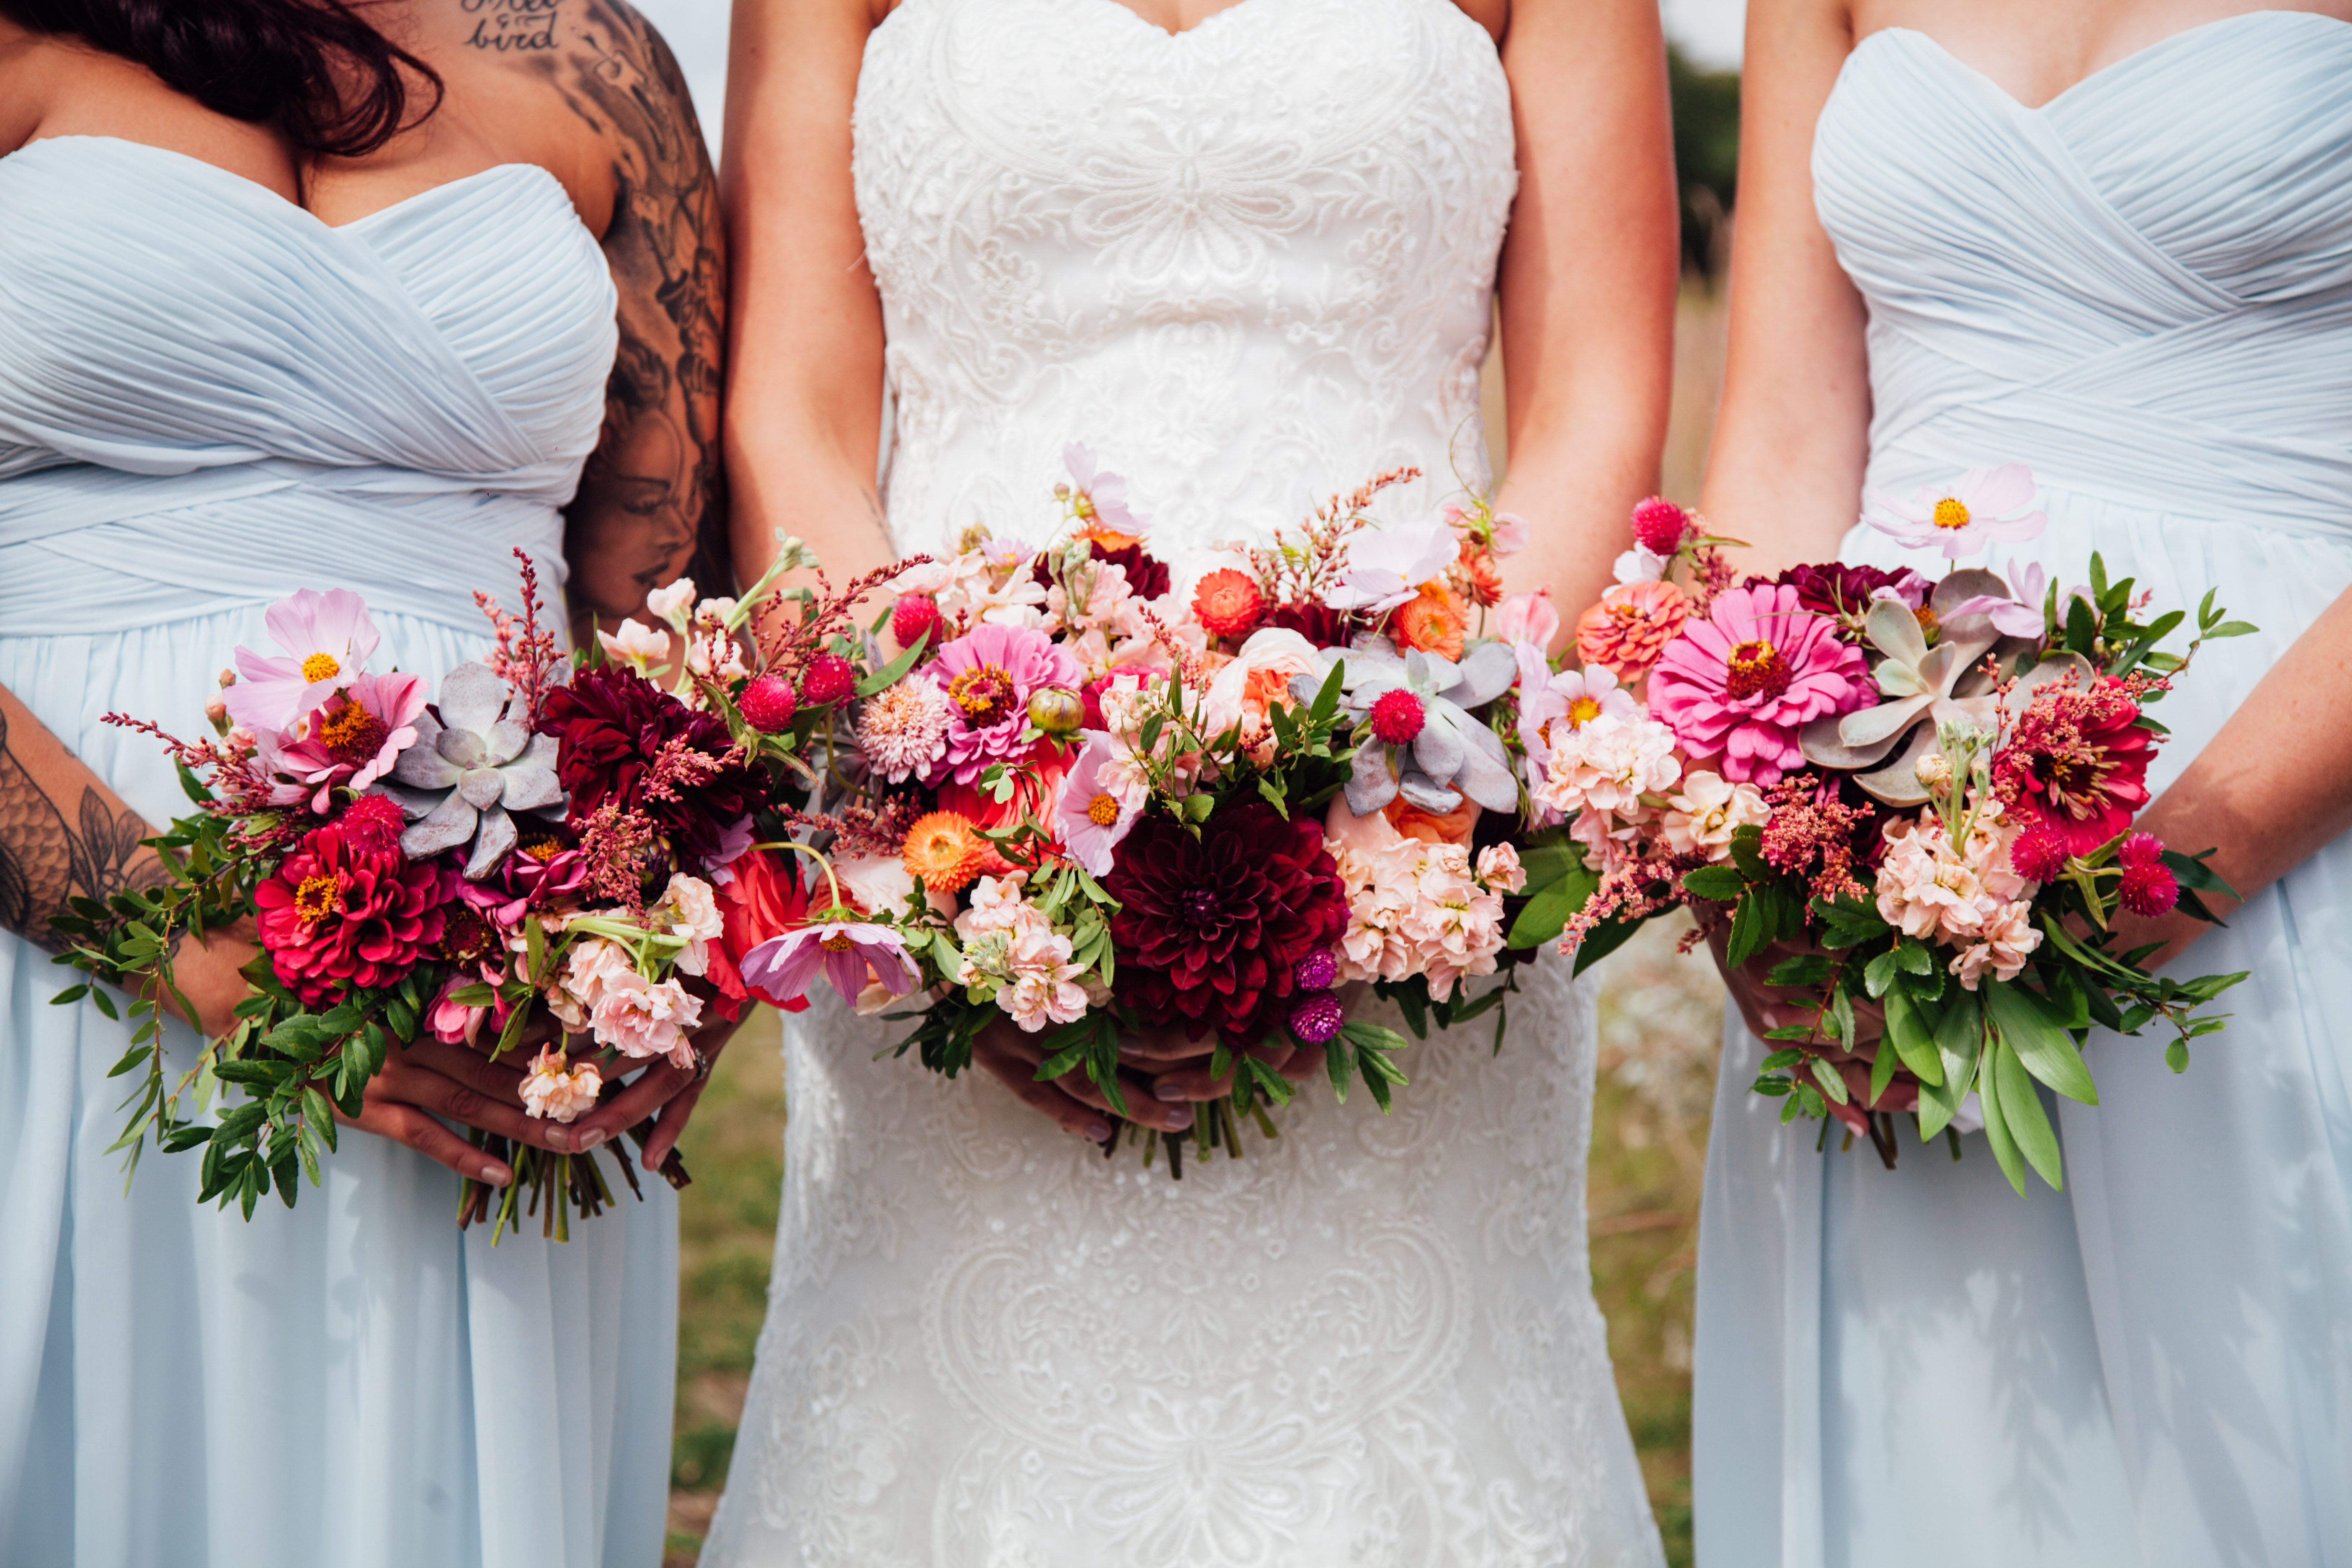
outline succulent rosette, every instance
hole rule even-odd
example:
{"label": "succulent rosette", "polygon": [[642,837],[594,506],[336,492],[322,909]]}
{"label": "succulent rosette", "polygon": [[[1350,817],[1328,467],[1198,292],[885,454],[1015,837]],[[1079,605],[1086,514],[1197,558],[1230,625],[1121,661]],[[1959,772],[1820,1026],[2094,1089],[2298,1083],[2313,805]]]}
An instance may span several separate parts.
{"label": "succulent rosette", "polygon": [[417,742],[403,752],[383,788],[414,822],[402,837],[403,851],[419,859],[469,845],[465,875],[476,882],[491,875],[518,844],[520,830],[512,813],[541,812],[561,815],[565,797],[554,768],[558,750],[551,738],[532,735],[517,713],[510,688],[484,664],[469,662],[456,667],[441,683],[437,714],[425,710],[416,717]]}

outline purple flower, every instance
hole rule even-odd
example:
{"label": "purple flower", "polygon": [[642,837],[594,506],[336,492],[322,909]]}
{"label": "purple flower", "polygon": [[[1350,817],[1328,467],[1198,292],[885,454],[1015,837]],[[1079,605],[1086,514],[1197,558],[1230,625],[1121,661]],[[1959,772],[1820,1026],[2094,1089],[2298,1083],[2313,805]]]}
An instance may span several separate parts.
{"label": "purple flower", "polygon": [[241,646],[234,650],[241,679],[226,691],[223,700],[235,721],[259,735],[285,730],[326,702],[332,693],[358,678],[380,640],[360,595],[348,590],[316,591],[306,588],[271,605],[265,615],[268,633],[288,657],[268,658]]}
{"label": "purple flower", "polygon": [[1326,1045],[1339,1034],[1345,1022],[1345,1008],[1332,992],[1321,991],[1301,996],[1293,1003],[1288,1015],[1289,1028],[1296,1038],[1307,1046]]}
{"label": "purple flower", "polygon": [[1874,490],[1868,497],[1873,511],[1865,512],[1862,521],[1912,548],[1940,547],[1948,559],[1957,560],[1995,542],[2021,542],[2038,537],[2046,526],[2046,514],[2032,509],[2036,489],[2031,469],[2021,463],[1969,471],[1948,485],[1920,487],[1906,502]]}
{"label": "purple flower", "polygon": [[1045,687],[1078,688],[1084,675],[1074,657],[1037,629],[983,624],[966,636],[943,645],[924,673],[947,693],[951,709],[945,755],[928,769],[925,782],[936,784],[950,775],[957,784],[971,784],[991,763],[1011,761],[1028,752],[1031,743],[1024,740],[1029,697]]}
{"label": "purple flower", "polygon": [[783,1007],[803,998],[820,975],[830,981],[845,1001],[853,1005],[868,982],[869,970],[896,997],[913,988],[919,977],[898,934],[887,928],[866,923],[830,921],[796,928],[761,942],[744,954],[739,965],[745,985],[773,1005]]}

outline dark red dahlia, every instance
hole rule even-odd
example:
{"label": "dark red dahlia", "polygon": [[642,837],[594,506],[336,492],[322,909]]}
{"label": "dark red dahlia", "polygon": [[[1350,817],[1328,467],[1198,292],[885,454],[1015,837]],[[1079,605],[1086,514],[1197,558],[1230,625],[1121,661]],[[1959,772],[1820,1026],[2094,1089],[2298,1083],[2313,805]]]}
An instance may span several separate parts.
{"label": "dark red dahlia", "polygon": [[1147,816],[1120,844],[1104,889],[1123,906],[1110,924],[1117,951],[1118,999],[1149,1017],[1183,1017],[1195,1038],[1214,1028],[1239,1044],[1254,1043],[1285,1016],[1279,1008],[1294,989],[1296,965],[1311,952],[1332,945],[1345,931],[1348,917],[1346,889],[1317,822],[1286,822],[1270,805],[1254,799],[1225,806],[1203,825],[1198,839],[1171,819]]}
{"label": "dark red dahlia", "polygon": [[1746,585],[1789,585],[1796,588],[1801,608],[1836,619],[1848,631],[1857,630],[1874,596],[1881,588],[1891,588],[1915,611],[1925,604],[1933,584],[1909,568],[1892,573],[1870,565],[1830,563],[1802,564],[1788,569],[1773,579],[1750,577]]}
{"label": "dark red dahlia", "polygon": [[2064,834],[2069,854],[2088,855],[2129,827],[2133,816],[2150,798],[2144,778],[2154,753],[2155,737],[2139,724],[2139,710],[2122,682],[2102,676],[2087,690],[2068,684],[2044,689],[2019,718],[2010,740],[1993,758],[1993,785],[2006,806],[2023,820],[2047,822]]}
{"label": "dark red dahlia", "polygon": [[367,849],[338,822],[309,832],[256,892],[261,940],[278,979],[310,1006],[331,1005],[353,987],[371,988],[394,984],[445,937],[446,906],[456,895],[462,879],[437,861],[409,861],[395,848]]}
{"label": "dark red dahlia", "polygon": [[1347,615],[1318,603],[1283,602],[1266,606],[1264,615],[1264,624],[1297,632],[1318,647],[1333,647],[1346,645],[1349,634]]}
{"label": "dark red dahlia", "polygon": [[[569,686],[557,688],[546,698],[539,731],[559,738],[558,778],[570,795],[572,820],[583,820],[610,800],[625,812],[641,812],[699,860],[718,854],[724,833],[750,815],[761,801],[758,779],[718,717],[695,710],[625,668],[607,666],[577,672]],[[655,788],[656,769],[667,747],[673,755],[698,753],[698,777]]]}

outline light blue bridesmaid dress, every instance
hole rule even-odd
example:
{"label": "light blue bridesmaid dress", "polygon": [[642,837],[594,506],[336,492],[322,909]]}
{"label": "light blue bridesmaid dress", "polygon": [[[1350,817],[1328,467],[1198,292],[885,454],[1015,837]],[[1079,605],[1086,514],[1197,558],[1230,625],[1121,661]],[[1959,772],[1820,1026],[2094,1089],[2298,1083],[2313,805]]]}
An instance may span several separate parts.
{"label": "light blue bridesmaid dress", "polygon": [[[434,677],[487,644],[473,589],[515,603],[514,546],[529,549],[551,589],[562,576],[561,515],[597,436],[615,338],[614,289],[600,251],[554,178],[534,166],[503,165],[334,228],[249,182],[185,156],[122,141],[46,139],[0,161],[0,680],[151,822],[189,810],[156,743],[99,722],[117,709],[194,736],[233,645],[268,648],[262,607],[298,586],[350,586],[366,596],[383,640],[375,660]],[[404,1148],[352,1131],[292,1213],[267,1198],[251,1221],[194,1204],[196,1158],[149,1152],[127,1194],[111,1142],[126,1081],[105,1079],[128,1034],[89,1007],[49,1005],[70,974],[24,941],[0,935],[0,1561],[16,1568],[650,1568],[662,1550],[675,1332],[676,1199],[661,1181],[560,1244],[457,1230],[457,1178]]]}
{"label": "light blue bridesmaid dress", "polygon": [[[1702,1565],[2352,1564],[2352,842],[2339,838],[2197,943],[2175,972],[2248,971],[2227,1034],[2199,1042],[2185,1077],[2166,1070],[2161,1038],[2094,1037],[2099,1108],[2059,1102],[2068,1190],[2014,1196],[1979,1135],[1959,1162],[1908,1140],[1897,1171],[1778,1126],[1777,1107],[1747,1092],[1763,1047],[1734,1021],[1727,1030],[1702,1219],[1694,1419],[1698,1558]],[[2260,13],[2199,26],[2102,70],[2040,110],[2027,110],[1920,32],[1875,32],[1853,51],[1819,121],[1812,162],[1819,214],[1869,308],[1871,485],[1902,493],[1971,467],[2022,460],[2041,480],[2050,529],[2018,557],[2043,563],[2063,588],[2084,581],[2094,550],[2169,606],[2194,607],[2208,587],[2261,635],[2210,646],[2157,714],[2174,732],[2151,781],[2159,790],[2198,753],[2266,670],[2352,581],[2352,26],[2305,14]],[[1863,529],[1848,536],[1848,558],[1942,569]]]}

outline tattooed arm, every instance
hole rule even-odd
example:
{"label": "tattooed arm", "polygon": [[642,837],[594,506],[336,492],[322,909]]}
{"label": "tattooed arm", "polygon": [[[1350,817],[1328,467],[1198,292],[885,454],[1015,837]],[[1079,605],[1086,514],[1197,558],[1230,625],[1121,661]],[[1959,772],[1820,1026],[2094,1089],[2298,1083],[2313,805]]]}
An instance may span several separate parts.
{"label": "tattooed arm", "polygon": [[574,637],[642,610],[646,593],[685,574],[706,594],[730,594],[734,586],[719,453],[720,345],[725,293],[724,245],[715,177],[683,77],[665,41],[634,10],[615,0],[562,0],[579,16],[572,45],[533,59],[610,160],[614,205],[602,241],[619,292],[619,351],[608,389],[604,427],[566,520]]}
{"label": "tattooed arm", "polygon": [[12,695],[0,689],[0,928],[55,952],[68,945],[47,924],[74,894],[100,898],[127,888],[153,885],[163,875],[156,853],[141,846],[152,830],[128,808]]}

